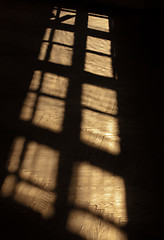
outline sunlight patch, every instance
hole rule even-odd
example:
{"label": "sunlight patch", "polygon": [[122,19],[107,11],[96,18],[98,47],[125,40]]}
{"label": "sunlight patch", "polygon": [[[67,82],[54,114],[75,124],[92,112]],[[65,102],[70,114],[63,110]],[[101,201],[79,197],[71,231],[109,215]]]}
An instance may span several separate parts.
{"label": "sunlight patch", "polygon": [[65,9],[61,10],[60,14],[60,18],[58,19],[61,19],[61,23],[72,25],[76,24],[75,23],[75,18],[76,14],[75,10],[71,10],[67,9],[64,10]]}
{"label": "sunlight patch", "polygon": [[29,181],[38,185],[47,190],[51,190],[52,192],[56,186],[56,179],[58,168],[59,152],[50,148],[46,145],[40,144],[34,141],[27,141],[25,137],[17,137],[14,141],[12,146],[11,149],[11,153],[10,153],[8,162],[7,169],[10,173],[18,173],[22,180],[23,179],[27,181]]}
{"label": "sunlight patch", "polygon": [[99,53],[110,55],[111,53],[111,41],[107,39],[103,39],[95,37],[89,36],[87,36],[87,39],[86,50],[90,50],[95,51]]}
{"label": "sunlight patch", "polygon": [[53,40],[53,42],[61,44],[64,44],[69,46],[73,46],[74,42],[74,33],[72,32],[62,30],[56,29],[54,33]]}
{"label": "sunlight patch", "polygon": [[115,115],[118,113],[117,100],[117,95],[116,91],[106,88],[104,88],[97,86],[89,84],[83,84],[82,87],[82,93],[81,102],[82,106],[85,106],[91,109],[92,110],[97,110],[103,112],[101,113],[106,113],[110,114]]}
{"label": "sunlight patch", "polygon": [[22,153],[23,153],[25,145],[26,139],[25,137],[20,137],[22,136],[15,138],[15,140],[14,140],[12,145],[11,150],[9,157],[8,164],[7,168],[10,173],[13,173],[18,171],[20,162],[22,157],[23,157]]}
{"label": "sunlight patch", "polygon": [[52,30],[51,28],[47,28],[44,35],[43,40],[45,41],[49,41]]}
{"label": "sunlight patch", "polygon": [[12,197],[16,201],[28,207],[41,214],[45,218],[49,218],[53,216],[54,212],[54,205],[56,198],[56,194],[54,193],[56,186],[58,167],[59,155],[59,151],[53,149],[45,145],[38,143],[34,141],[29,141],[24,137],[19,136],[15,139],[12,146],[11,151],[8,162],[7,168],[9,175],[5,179],[2,186],[1,191],[1,196],[6,197]]}
{"label": "sunlight patch", "polygon": [[86,52],[85,61],[85,63],[84,70],[91,73],[102,76],[107,77],[113,78],[111,77],[115,76],[113,74],[112,59],[110,57],[106,56],[102,56],[94,53]]}
{"label": "sunlight patch", "polygon": [[62,76],[56,75],[58,74],[48,73],[48,72],[44,74],[42,86],[40,92],[45,94],[62,98],[66,98],[68,85],[68,78]]}
{"label": "sunlight patch", "polygon": [[58,99],[45,96],[39,96],[37,99],[37,94],[32,92],[29,92],[25,100],[21,111],[20,118],[21,120],[28,121],[32,121],[33,124],[40,127],[48,129],[52,131],[59,132],[62,130],[62,126],[63,122],[65,105],[64,101]]}
{"label": "sunlight patch", "polygon": [[65,46],[61,46],[56,44],[53,44],[51,50],[50,54],[49,61],[50,62],[63,65],[70,66],[72,65],[72,61],[73,51],[71,48]]}
{"label": "sunlight patch", "polygon": [[38,60],[44,61],[46,57],[49,44],[50,43],[44,42],[43,42],[41,46],[39,56],[38,55]]}
{"label": "sunlight patch", "polygon": [[105,32],[109,32],[109,22],[108,18],[102,18],[98,16],[93,16],[89,15],[88,18],[88,28],[96,30]]}
{"label": "sunlight patch", "polygon": [[5,179],[2,186],[1,191],[1,196],[4,197],[9,197],[13,195],[15,188],[15,187],[17,183],[17,177],[15,175],[11,174],[12,175],[8,175]]}
{"label": "sunlight patch", "polygon": [[19,175],[22,177],[20,178],[33,183],[34,183],[43,188],[49,191],[51,190],[51,191],[55,189],[56,185],[56,179],[58,168],[59,152],[52,149],[44,145],[40,144],[36,142],[29,142],[26,147],[26,152],[25,150],[24,157],[23,161],[20,166]]}
{"label": "sunlight patch", "polygon": [[69,12],[74,13],[76,13],[76,10],[74,9],[66,8],[62,8],[62,11],[68,12],[69,14]]}
{"label": "sunlight patch", "polygon": [[32,122],[35,125],[43,128],[48,129],[52,131],[59,132],[62,130],[62,127],[64,115],[65,104],[63,100],[59,100],[57,99],[44,96],[39,96],[38,99]]}
{"label": "sunlight patch", "polygon": [[56,198],[56,194],[51,192],[48,192],[38,187],[36,187],[23,181],[18,181],[15,175],[9,175],[5,180],[1,189],[1,196],[6,197],[11,197],[17,202],[25,206],[30,208],[34,211],[40,213],[43,218],[47,219],[53,216],[54,214],[54,205]]}
{"label": "sunlight patch", "polygon": [[67,222],[67,227],[68,231],[72,232],[79,235],[84,239],[89,240],[93,239],[100,240],[126,240],[128,239],[126,234],[120,229],[118,227],[107,222],[102,219],[100,219],[89,212],[76,209],[75,209],[70,212]]}
{"label": "sunlight patch", "polygon": [[42,75],[42,71],[36,70],[35,70],[31,81],[29,89],[35,91],[36,91],[40,88]]}
{"label": "sunlight patch", "polygon": [[70,202],[76,206],[84,209],[91,212],[96,215],[100,215],[104,220],[112,222],[119,226],[123,226],[127,224],[128,220],[126,204],[126,191],[124,182],[123,178],[115,175],[107,171],[93,165],[87,162],[79,163],[74,164],[72,179],[71,186],[69,190],[70,198],[69,197]]}
{"label": "sunlight patch", "polygon": [[80,139],[88,145],[99,149],[100,150],[105,151],[113,155],[119,155],[121,151],[120,146],[120,139],[118,135],[119,133],[118,121],[117,118],[113,117],[114,116],[107,115],[86,109],[82,109],[82,119],[81,128]]}
{"label": "sunlight patch", "polygon": [[47,219],[53,216],[54,214],[54,203],[56,199],[56,197],[55,193],[44,191],[44,190],[27,183],[24,181],[20,181],[16,186],[15,192],[13,198],[14,200],[23,205],[32,209],[33,211],[38,212],[40,213],[43,218]]}
{"label": "sunlight patch", "polygon": [[53,16],[49,19],[51,20],[55,20],[57,15],[57,7],[54,7],[53,12],[52,10],[52,14]]}
{"label": "sunlight patch", "polygon": [[37,97],[36,93],[30,92],[28,92],[23,104],[20,115],[20,119],[26,121],[30,121],[32,118],[34,109],[35,103],[37,99]]}
{"label": "sunlight patch", "polygon": [[53,96],[64,98],[66,97],[68,84],[68,78],[52,73],[47,72],[43,73],[41,72],[43,71],[36,70],[33,75],[29,89],[30,90],[35,91],[40,90],[40,93],[44,93],[48,95]]}

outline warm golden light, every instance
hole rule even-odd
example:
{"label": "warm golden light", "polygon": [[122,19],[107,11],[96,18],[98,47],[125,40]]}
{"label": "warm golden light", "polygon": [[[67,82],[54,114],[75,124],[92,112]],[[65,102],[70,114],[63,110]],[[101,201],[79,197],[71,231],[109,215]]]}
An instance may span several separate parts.
{"label": "warm golden light", "polygon": [[40,92],[48,95],[62,98],[66,98],[68,85],[68,78],[55,74],[51,73],[49,73],[48,72],[44,74],[42,85]]}
{"label": "warm golden light", "polygon": [[118,126],[118,121],[115,117],[92,111],[93,110],[83,109],[82,112],[82,116],[81,131],[80,135],[81,141],[85,142],[86,144],[99,149],[107,152],[114,155],[118,155],[121,151],[120,146],[120,139],[118,136],[119,131]]}
{"label": "warm golden light", "polygon": [[52,29],[51,28],[47,28],[45,31],[44,38],[43,36],[43,41],[49,41],[50,40],[50,36]]}
{"label": "warm golden light", "polygon": [[55,15],[51,17],[50,20],[54,20],[56,18],[57,12],[57,7],[54,7],[53,11],[52,9],[52,14]]}
{"label": "warm golden light", "polygon": [[102,114],[105,113],[116,115],[118,112],[117,99],[117,94],[115,90],[107,89],[109,88],[104,88],[97,86],[89,84],[83,84],[82,87],[82,93],[81,102],[82,106],[88,107],[93,110],[97,110],[102,112]]}
{"label": "warm golden light", "polygon": [[55,43],[59,43],[60,45],[64,44],[68,46],[73,46],[74,42],[74,33],[72,32],[61,30],[57,30],[59,29],[55,30],[55,32],[53,38],[53,42]]}
{"label": "warm golden light", "polygon": [[56,181],[58,169],[59,152],[44,145],[33,141],[27,141],[25,137],[20,136],[15,139],[12,146],[12,150],[9,159],[7,168],[9,175],[5,179],[1,189],[1,195],[4,197],[12,197],[16,201],[26,206],[31,208],[35,211],[40,213],[44,218],[49,218],[53,216],[54,212],[54,206],[56,195],[54,192],[56,188]]}
{"label": "warm golden light", "polygon": [[[62,23],[66,24],[73,25],[75,24],[75,20],[76,12],[75,10],[65,9],[63,8],[60,13],[60,18],[63,18],[62,20]],[[71,18],[65,19],[64,18],[65,17],[69,15]]]}
{"label": "warm golden light", "polygon": [[67,93],[68,82],[68,78],[52,73],[47,72],[43,74],[42,71],[40,71],[36,70],[33,75],[29,89],[29,90],[36,91],[40,89],[40,93],[44,93],[50,95],[50,96],[54,96],[62,98],[65,98]]}
{"label": "warm golden light", "polygon": [[36,142],[29,142],[26,147],[26,151],[24,154],[24,158],[19,171],[19,175],[21,176],[21,179],[27,180],[38,185],[47,190],[54,190],[56,185],[56,179],[58,168],[59,152],[52,149],[44,145],[39,144]]}
{"label": "warm golden light", "polygon": [[41,83],[42,71],[37,70],[35,71],[34,72],[30,85],[29,89],[33,91],[37,91],[39,88]]}
{"label": "warm golden light", "polygon": [[[29,88],[33,92],[28,92],[28,93],[24,101],[22,109],[20,115],[20,119],[26,121],[32,121],[32,123],[38,126],[49,129],[53,131],[61,131],[64,114],[64,108],[65,104],[63,100],[60,100],[52,97],[57,97],[64,98],[66,97],[68,84],[68,79],[64,77],[60,76],[56,74],[48,73],[41,74],[43,73],[40,71],[35,71]],[[37,97],[37,90],[40,94],[46,94],[50,96],[41,96]],[[42,82],[40,81],[42,77]]]}
{"label": "warm golden light", "polygon": [[38,55],[38,60],[44,61],[46,57],[47,52],[49,43],[47,42],[43,42],[41,46],[39,56]]}
{"label": "warm golden light", "polygon": [[[111,40],[107,39],[110,30],[108,16],[91,13],[88,14],[88,25],[83,38],[79,41],[79,35],[76,39],[73,30],[75,30],[76,36],[80,33],[77,30],[80,18],[84,15],[78,14],[75,27],[76,10],[53,8],[49,26],[53,24],[53,20],[57,19],[52,28],[47,28],[45,32],[38,57],[38,65],[34,73],[19,116],[25,127],[30,128],[28,136],[19,136],[14,139],[6,167],[8,174],[4,180],[0,193],[3,198],[8,197],[23,206],[27,207],[36,212],[45,219],[55,217],[52,222],[58,221],[59,215],[55,213],[55,202],[59,208],[59,212],[67,209],[66,213],[62,213],[63,221],[60,226],[62,230],[67,231],[87,240],[129,240],[123,229],[128,223],[125,182],[123,178],[112,173],[112,159],[116,159],[121,152],[119,129],[117,93],[114,89],[109,89],[110,83],[115,81],[111,54]],[[84,148],[88,156],[83,155],[78,158],[75,152]],[[99,162],[103,156],[109,160],[109,165],[105,170],[105,164]],[[78,59],[78,54],[82,56],[77,65],[72,59]],[[77,120],[72,132],[68,129],[73,123]],[[82,46],[82,54],[77,52],[77,46]],[[59,136],[61,142],[56,145],[56,140]],[[34,131],[30,140],[31,126]],[[82,61],[85,53],[85,62]],[[67,137],[70,142],[67,146]],[[58,204],[61,199],[65,201]],[[42,132],[41,137],[38,132]],[[50,144],[51,140],[55,142]],[[78,78],[80,74],[80,82]]]}
{"label": "warm golden light", "polygon": [[[124,181],[122,178],[112,174],[104,170],[92,165],[87,162],[79,163],[74,165],[74,173],[72,177],[72,188],[70,188],[70,201],[78,207],[85,209],[91,213],[100,215],[104,220],[112,222],[118,226],[122,226],[126,224],[128,220],[127,218],[126,205],[126,197]],[[75,188],[74,185],[75,181],[76,183]],[[75,180],[76,177],[76,182]]]}
{"label": "warm golden light", "polygon": [[33,119],[32,118],[34,110],[35,103],[37,99],[37,97],[36,93],[30,92],[28,92],[24,101],[20,114],[20,119],[25,121],[29,121]]}
{"label": "warm golden light", "polygon": [[[113,155],[117,155],[121,152],[120,145],[119,130],[118,123],[118,119],[113,115],[117,115],[118,110],[117,103],[117,96],[116,91],[87,84],[83,84],[82,89],[82,93],[81,102],[84,107],[82,110],[82,117],[80,139],[87,144],[91,146],[107,152]],[[111,54],[111,41],[108,39],[90,36],[87,37],[84,71],[98,75],[101,82],[101,77],[109,78],[108,81],[114,77],[113,70]],[[90,13],[88,17],[88,28],[99,31],[109,32],[109,20],[107,16],[102,16]]]}
{"label": "warm golden light", "polygon": [[67,230],[79,235],[84,239],[89,240],[93,239],[94,240],[126,240],[128,239],[126,234],[120,229],[118,227],[107,222],[102,219],[100,219],[92,214],[89,213],[85,211],[75,209],[71,211],[67,222]]}
{"label": "warm golden light", "polygon": [[56,185],[56,179],[58,168],[59,152],[46,146],[33,141],[27,142],[26,138],[24,137],[18,137],[14,140],[11,153],[8,162],[7,168],[10,173],[13,173],[18,172],[21,179],[27,180],[38,185],[47,190],[54,190]]}
{"label": "warm golden light", "polygon": [[57,99],[44,96],[40,96],[39,98],[38,96],[38,100],[36,108],[32,122],[33,124],[43,128],[48,129],[52,131],[59,132],[62,130],[62,127],[64,115],[65,104],[63,100],[59,100]]}
{"label": "warm golden light", "polygon": [[85,61],[85,65],[84,70],[91,73],[101,76],[108,77],[112,78],[113,76],[112,59],[110,57],[106,56],[102,56],[94,53],[86,52]]}
{"label": "warm golden light", "polygon": [[33,121],[32,119],[36,97],[35,93],[30,93],[29,91],[26,98],[20,115],[20,119],[23,120],[28,121],[32,120],[32,123],[43,128],[49,129],[53,131],[58,132],[62,130],[62,126],[64,114],[64,101],[47,97],[43,96],[38,97],[37,105],[34,114]]}
{"label": "warm golden light", "polygon": [[[99,34],[97,37],[89,36],[87,36],[86,51],[85,60],[84,71],[92,73],[101,76],[113,78],[113,74],[112,59],[109,57],[111,53],[111,41],[108,39],[103,39],[99,37]],[[109,32],[109,21],[108,17],[102,16],[104,17],[93,15],[94,14],[89,14],[88,19],[88,28],[94,30],[106,32]]]}
{"label": "warm golden light", "polygon": [[111,154],[115,155],[119,154],[121,150],[120,147],[119,128],[118,123],[118,119],[114,115],[118,114],[117,100],[117,96],[116,91],[109,89],[96,86],[88,84],[82,84],[82,92],[81,103],[84,108],[82,110],[81,135],[80,133],[81,140],[89,145],[102,150],[109,152]]}
{"label": "warm golden light", "polygon": [[52,47],[50,54],[49,62],[55,63],[63,65],[71,66],[72,65],[72,61],[73,51],[72,49],[66,46],[56,45],[58,44],[53,44]]}
{"label": "warm golden light", "polygon": [[110,55],[111,53],[111,41],[107,39],[103,39],[95,37],[89,36],[87,36],[87,39],[86,50],[96,51],[94,52]]}
{"label": "warm golden light", "polygon": [[63,13],[64,11],[68,13],[66,14],[72,13],[76,13],[76,10],[74,9],[66,8],[62,8]]}
{"label": "warm golden light", "polygon": [[1,190],[0,195],[4,197],[8,197],[12,196],[15,190],[15,186],[17,183],[17,177],[13,174],[9,175],[8,175],[5,179],[1,188]]}
{"label": "warm golden light", "polygon": [[15,189],[15,193],[14,194],[13,199],[21,204],[30,208],[35,211],[40,213],[42,217],[47,219],[53,216],[54,214],[54,203],[56,199],[56,197],[55,193],[45,191],[45,190],[39,188],[25,182],[25,181],[21,181],[16,185]]}
{"label": "warm golden light", "polygon": [[21,138],[21,136],[16,138],[15,139],[13,142],[11,149],[11,154],[10,152],[7,168],[10,173],[12,173],[17,172],[19,168],[22,155],[22,154],[24,150],[26,139],[26,138],[22,136]]}
{"label": "warm golden light", "polygon": [[105,17],[101,17],[101,16],[99,17],[95,15],[95,17],[92,13],[91,16],[89,13],[88,20],[88,28],[101,31],[105,32],[109,32],[109,20],[107,16]]}
{"label": "warm golden light", "polygon": [[[72,60],[73,50],[69,47],[73,47],[74,41],[74,33],[72,32],[61,30],[56,29],[54,32],[52,40],[51,40],[53,44],[51,47],[50,55],[49,60],[51,62],[59,64],[66,65],[70,66],[72,64]],[[53,29],[47,28],[44,35],[43,40],[43,42],[41,46],[40,51],[38,58],[39,60],[44,61],[46,57],[50,39],[50,35],[52,30]],[[65,21],[64,22],[70,23],[75,21],[75,18],[72,18]],[[61,15],[65,16],[66,15],[69,13],[65,14],[62,12],[61,11]]]}

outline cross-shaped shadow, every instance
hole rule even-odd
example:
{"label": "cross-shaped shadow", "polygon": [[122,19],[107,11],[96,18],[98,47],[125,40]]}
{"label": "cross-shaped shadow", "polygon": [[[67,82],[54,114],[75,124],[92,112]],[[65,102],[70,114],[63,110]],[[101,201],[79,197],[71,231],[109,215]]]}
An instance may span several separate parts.
{"label": "cross-shaped shadow", "polygon": [[[131,83],[131,78],[135,71],[135,64],[129,60],[129,55],[135,54],[135,62],[139,59],[141,50],[139,45],[138,54],[128,42],[130,49],[135,52],[123,56],[126,37],[122,36],[125,30],[116,28],[120,23],[119,17],[115,15],[102,14],[80,9],[67,9],[59,7],[54,7],[50,20],[46,22],[46,31],[43,38],[38,58],[32,67],[33,73],[29,87],[14,126],[9,128],[14,128],[12,139],[9,143],[7,159],[1,180],[1,200],[6,209],[6,198],[11,205],[14,201],[18,209],[25,207],[22,211],[29,212],[30,217],[26,219],[29,232],[26,237],[34,233],[42,239],[98,239],[137,239],[138,235],[145,234],[145,228],[137,221],[142,217],[147,220],[144,214],[143,207],[140,208],[142,195],[147,202],[149,195],[139,188],[140,181],[144,181],[144,174],[141,172],[141,180],[138,180],[138,175],[141,170],[141,164],[147,164],[147,160],[143,163],[138,158],[143,150],[142,146],[139,146],[139,141],[146,142],[140,139],[145,126],[139,116],[136,107],[140,106],[143,99],[144,91],[139,102],[134,106],[136,96],[140,90],[140,83],[136,81],[138,73],[142,73],[142,61],[136,66],[141,67]],[[128,33],[132,40],[135,36],[136,31]],[[138,234],[134,228],[133,221],[138,224]],[[22,223],[18,216],[17,222]],[[139,18],[134,16],[134,22]],[[121,35],[122,43],[118,40]],[[27,220],[31,218],[31,224]],[[128,61],[121,64],[119,62]]]}

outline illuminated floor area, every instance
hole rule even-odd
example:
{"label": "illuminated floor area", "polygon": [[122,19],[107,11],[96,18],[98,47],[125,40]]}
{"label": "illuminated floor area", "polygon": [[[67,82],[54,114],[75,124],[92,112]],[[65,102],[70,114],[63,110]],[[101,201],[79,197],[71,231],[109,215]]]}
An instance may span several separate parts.
{"label": "illuminated floor area", "polygon": [[18,239],[46,239],[117,240],[148,239],[156,235],[157,220],[159,216],[158,211],[151,210],[158,201],[153,189],[156,184],[153,180],[154,175],[152,161],[152,156],[158,158],[156,154],[157,142],[152,144],[146,131],[145,120],[139,113],[145,93],[140,87],[140,79],[143,74],[143,60],[140,55],[142,51],[139,33],[140,15],[129,16],[110,14],[106,11],[96,11],[63,6],[28,3],[2,5],[1,23],[2,27],[1,51],[3,58],[1,62],[1,107],[3,114],[0,122],[1,126],[2,141],[0,157],[1,161],[0,196],[2,233],[8,240],[13,236]]}

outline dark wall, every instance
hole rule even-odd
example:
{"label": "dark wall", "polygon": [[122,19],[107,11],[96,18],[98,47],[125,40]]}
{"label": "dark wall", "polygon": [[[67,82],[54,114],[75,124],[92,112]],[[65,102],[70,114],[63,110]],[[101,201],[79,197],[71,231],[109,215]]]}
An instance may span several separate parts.
{"label": "dark wall", "polygon": [[102,3],[109,4],[114,5],[112,6],[127,7],[141,9],[145,8],[144,7],[144,1],[142,0],[90,0],[93,2],[98,2],[102,4]]}
{"label": "dark wall", "polygon": [[153,0],[145,0],[144,4],[146,9],[152,9],[153,10],[160,9],[164,8],[164,2],[160,0],[155,0],[157,1]]}

